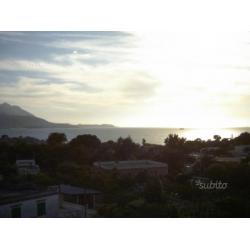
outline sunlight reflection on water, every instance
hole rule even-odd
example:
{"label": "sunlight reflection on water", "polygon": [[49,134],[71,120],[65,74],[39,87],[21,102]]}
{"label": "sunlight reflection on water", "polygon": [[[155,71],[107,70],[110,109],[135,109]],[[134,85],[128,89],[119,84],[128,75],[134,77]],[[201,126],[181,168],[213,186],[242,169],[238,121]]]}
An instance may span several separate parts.
{"label": "sunlight reflection on water", "polygon": [[148,143],[163,144],[165,139],[169,134],[174,133],[180,136],[184,137],[189,140],[193,140],[199,138],[205,140],[209,139],[213,139],[213,135],[219,135],[223,138],[231,138],[237,136],[243,132],[250,132],[250,128],[243,128],[221,129],[181,129],[159,128],[117,128],[119,127],[111,128],[105,128],[102,127],[98,128],[69,128],[65,129],[61,128],[39,129],[0,129],[0,135],[7,135],[11,137],[25,136],[29,136],[45,140],[51,132],[56,132],[65,133],[68,140],[70,140],[78,135],[83,134],[92,134],[97,136],[102,141],[114,140],[115,141],[120,137],[124,137],[131,136],[134,141],[141,144],[143,138],[145,138]]}
{"label": "sunlight reflection on water", "polygon": [[243,131],[235,129],[184,129],[186,130],[181,130],[178,134],[190,140],[194,140],[198,138],[206,140],[211,139],[213,139],[214,134],[215,135],[219,135],[223,138],[232,138],[239,135]]}

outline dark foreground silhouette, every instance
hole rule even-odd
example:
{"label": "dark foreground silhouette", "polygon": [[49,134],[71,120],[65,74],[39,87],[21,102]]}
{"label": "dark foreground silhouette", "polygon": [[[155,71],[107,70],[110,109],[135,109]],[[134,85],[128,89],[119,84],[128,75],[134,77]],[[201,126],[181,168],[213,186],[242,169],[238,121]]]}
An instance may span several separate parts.
{"label": "dark foreground silhouette", "polygon": [[[158,145],[148,144],[144,139],[142,145],[134,143],[131,138],[119,138],[116,142],[112,141],[102,142],[94,135],[80,135],[68,142],[64,134],[54,133],[49,135],[47,141],[42,141],[32,138],[11,138],[3,135],[0,140],[0,208],[7,204],[11,210],[10,217],[45,217],[50,214],[53,218],[59,216],[52,213],[43,198],[36,198],[39,192],[41,197],[41,192],[52,192],[50,195],[63,194],[67,205],[71,204],[80,205],[85,209],[83,214],[95,204],[95,212],[89,216],[100,217],[250,217],[250,145],[250,133],[244,133],[233,139],[228,139],[215,135],[213,140],[204,141],[200,139],[189,141],[176,135],[169,135],[165,140],[165,145]],[[148,160],[160,163],[167,167],[169,171],[158,174],[143,167],[136,170],[126,171],[126,175],[117,167],[107,169],[98,167],[98,162],[113,162],[113,166],[123,166],[123,160],[129,168],[128,161],[144,163]],[[37,214],[22,216],[21,207],[15,207],[9,200],[8,194],[27,192],[28,189],[32,197],[36,200]],[[86,190],[92,190],[98,197],[91,196]],[[64,184],[68,193],[64,193],[60,188]],[[19,199],[14,205],[22,203]],[[30,166],[21,167],[23,163]],[[75,214],[75,217],[87,217],[82,216]],[[36,166],[38,171],[32,172]],[[57,187],[53,191],[50,187]],[[26,163],[21,161],[26,159]]]}

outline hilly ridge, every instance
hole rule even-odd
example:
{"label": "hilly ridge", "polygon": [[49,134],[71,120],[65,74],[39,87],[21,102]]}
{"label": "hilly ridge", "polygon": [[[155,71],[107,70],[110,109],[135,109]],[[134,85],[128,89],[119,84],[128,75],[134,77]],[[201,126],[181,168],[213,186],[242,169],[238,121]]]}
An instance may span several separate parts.
{"label": "hilly ridge", "polygon": [[53,123],[41,118],[37,117],[21,108],[19,106],[11,105],[7,103],[2,103],[4,104],[0,104],[0,128],[2,129],[17,128],[66,128],[83,127],[87,126],[94,127],[92,126],[99,127],[97,126],[113,127],[113,125],[73,125],[65,123]]}

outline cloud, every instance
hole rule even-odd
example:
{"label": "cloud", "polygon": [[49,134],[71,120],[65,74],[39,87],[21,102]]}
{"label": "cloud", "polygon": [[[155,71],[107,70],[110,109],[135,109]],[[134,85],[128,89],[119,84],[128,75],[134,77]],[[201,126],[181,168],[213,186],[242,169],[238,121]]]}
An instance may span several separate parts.
{"label": "cloud", "polygon": [[133,74],[126,79],[127,81],[122,89],[122,92],[125,98],[132,101],[137,102],[139,98],[140,99],[146,99],[154,95],[155,94],[155,90],[157,89],[159,85],[159,81],[158,81],[150,76],[144,72],[137,72],[137,74]]}
{"label": "cloud", "polygon": [[[247,43],[249,36],[242,34],[213,34],[202,32],[206,35],[189,33],[166,33],[162,32],[144,34],[121,32],[0,32],[0,100],[5,101],[22,106],[36,114],[53,121],[65,121],[77,123],[81,121],[96,123],[115,123],[120,124],[150,126],[155,124],[159,126],[167,126],[169,121],[166,117],[171,117],[171,124],[182,127],[197,121],[190,121],[190,117],[200,116],[200,121],[208,122],[214,119],[218,119],[224,115],[233,116],[237,119],[248,114],[242,107],[249,104],[245,96],[250,90],[250,79],[249,62],[250,48]],[[153,119],[148,117],[148,113],[152,113]],[[48,104],[51,108],[47,109]]]}

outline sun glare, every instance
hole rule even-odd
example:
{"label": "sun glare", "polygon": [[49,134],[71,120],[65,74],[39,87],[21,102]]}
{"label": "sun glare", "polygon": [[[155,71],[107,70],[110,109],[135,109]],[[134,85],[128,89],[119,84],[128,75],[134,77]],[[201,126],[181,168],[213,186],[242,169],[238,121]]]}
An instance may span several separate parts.
{"label": "sun glare", "polygon": [[[186,32],[178,33],[153,32],[145,33],[136,33],[139,38],[139,43],[137,51],[138,64],[147,72],[159,82],[159,87],[152,100],[153,109],[159,114],[153,121],[149,118],[147,122],[150,126],[198,127],[207,128],[226,127],[240,124],[240,121],[232,117],[226,110],[226,104],[222,102],[226,95],[231,95],[240,89],[236,87],[237,80],[241,80],[241,75],[234,67],[234,65],[238,66],[243,65],[246,59],[244,56],[246,35],[242,34],[220,33],[216,34],[210,33],[190,33]],[[166,118],[171,115],[171,119]]]}

